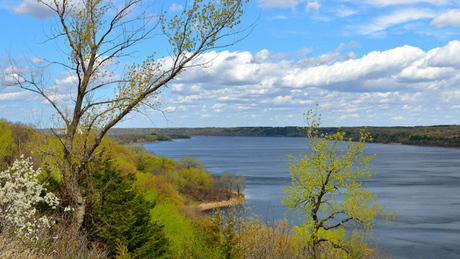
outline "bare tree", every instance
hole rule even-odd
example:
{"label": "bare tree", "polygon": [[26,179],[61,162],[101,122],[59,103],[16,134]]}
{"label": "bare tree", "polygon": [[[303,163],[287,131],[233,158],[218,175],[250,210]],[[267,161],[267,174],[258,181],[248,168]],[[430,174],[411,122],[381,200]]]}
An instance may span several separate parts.
{"label": "bare tree", "polygon": [[[56,26],[51,29],[52,33],[47,42],[55,44],[63,59],[50,61],[45,58],[38,64],[24,59],[18,60],[10,57],[9,66],[2,68],[5,84],[18,86],[25,90],[33,92],[44,98],[53,107],[62,132],[56,135],[60,139],[62,155],[54,154],[59,166],[64,187],[63,200],[76,209],[73,221],[76,228],[80,228],[84,219],[86,198],[81,190],[81,186],[87,176],[86,170],[107,132],[130,113],[144,106],[155,108],[156,97],[160,90],[191,65],[193,60],[206,51],[231,45],[243,39],[251,26],[241,29],[239,25],[247,0],[198,0],[190,1],[177,16],[162,11],[155,13],[151,11],[154,6],[144,6],[147,1],[135,0],[113,1],[91,0],[37,0],[56,13]],[[45,72],[56,66],[67,72],[73,80],[71,90],[71,101],[65,101],[48,82],[57,79]],[[119,64],[120,60],[133,54],[141,42],[143,47],[151,45],[152,55],[145,58],[142,63],[125,66]],[[153,45],[166,37],[165,47],[169,54],[165,57],[155,58]]]}

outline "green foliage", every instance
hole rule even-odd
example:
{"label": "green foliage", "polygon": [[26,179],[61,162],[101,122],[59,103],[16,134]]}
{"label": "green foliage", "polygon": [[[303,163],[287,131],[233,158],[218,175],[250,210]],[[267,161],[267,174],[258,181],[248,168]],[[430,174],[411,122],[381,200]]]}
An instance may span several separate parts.
{"label": "green foliage", "polygon": [[178,191],[174,187],[171,183],[161,176],[153,176],[147,173],[137,173],[136,176],[137,179],[136,184],[144,196],[148,200],[156,201],[159,203],[163,203],[168,202],[180,207],[182,204],[183,206],[184,200]]}
{"label": "green foliage", "polygon": [[180,212],[177,207],[169,203],[157,204],[151,211],[153,218],[165,226],[165,232],[167,237],[171,242],[169,248],[171,252],[171,258],[191,258],[189,259],[201,258],[205,259],[210,258],[220,258],[220,251],[214,247],[209,245],[203,233],[199,229],[195,227],[193,221]]}
{"label": "green foliage", "polygon": [[109,250],[109,255],[114,254],[117,246],[124,245],[133,256],[144,258],[155,258],[167,256],[169,242],[164,233],[164,226],[155,221],[152,221],[149,210],[155,205],[145,199],[134,187],[134,175],[122,176],[120,172],[114,168],[111,161],[106,159],[100,162],[100,170],[95,171],[93,176],[94,180],[94,186],[97,191],[98,199],[94,205],[97,217],[98,229],[96,238],[104,243]]}
{"label": "green foliage", "polygon": [[171,141],[172,137],[168,135],[152,133],[150,134],[116,134],[118,135],[108,134],[109,138],[121,144],[143,143],[149,143],[161,141]]}
{"label": "green foliage", "polygon": [[[235,214],[235,210],[230,210],[227,216],[221,224],[221,233],[222,237],[221,240],[221,244],[223,255],[225,259],[240,258],[241,249],[238,245],[239,241],[239,237],[235,230],[236,226],[239,221],[238,217]],[[222,220],[219,209],[216,214],[217,219]]]}
{"label": "green foliage", "polygon": [[13,164],[14,160],[19,159],[21,155],[28,157],[30,157],[34,160],[35,164],[40,165],[38,157],[34,154],[37,150],[37,146],[41,144],[40,138],[37,137],[38,133],[33,130],[30,126],[19,123],[12,123],[0,118],[0,169],[4,169],[9,166]]}
{"label": "green foliage", "polygon": [[194,168],[198,169],[205,170],[205,168],[202,163],[196,160],[195,158],[191,157],[183,157],[178,163],[178,167],[181,168],[185,168],[189,169]]}
{"label": "green foliage", "polygon": [[344,256],[365,255],[369,253],[365,246],[360,246],[366,238],[372,238],[372,230],[377,216],[381,216],[385,221],[389,221],[395,217],[395,213],[376,203],[377,196],[371,193],[360,180],[364,178],[370,179],[374,174],[371,170],[375,169],[370,164],[371,157],[363,155],[366,140],[371,140],[370,135],[361,130],[359,142],[344,141],[345,132],[337,132],[333,135],[325,134],[318,135],[318,128],[320,124],[320,118],[310,110],[306,115],[307,119],[311,124],[308,130],[308,137],[307,142],[310,152],[302,155],[297,159],[292,156],[289,165],[290,172],[292,179],[292,186],[284,188],[284,198],[283,203],[290,209],[298,212],[303,218],[303,224],[295,228],[314,258],[318,258],[327,251]]}
{"label": "green foliage", "polygon": [[13,152],[16,147],[16,145],[13,139],[10,125],[5,122],[7,121],[1,120],[0,121],[0,166],[4,165],[4,166],[8,165],[4,162],[10,161],[13,154]]}

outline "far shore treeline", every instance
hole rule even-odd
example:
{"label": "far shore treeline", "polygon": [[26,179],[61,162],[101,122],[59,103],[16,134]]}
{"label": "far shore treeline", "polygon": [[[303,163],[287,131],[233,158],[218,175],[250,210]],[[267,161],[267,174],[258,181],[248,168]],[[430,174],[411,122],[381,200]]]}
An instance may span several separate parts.
{"label": "far shore treeline", "polygon": [[[136,143],[146,143],[160,141],[169,141],[173,139],[184,138],[189,138],[193,136],[239,136],[262,137],[305,137],[307,129],[300,127],[289,126],[285,127],[243,127],[221,128],[217,127],[197,128],[113,128],[109,133],[109,137],[123,144]],[[373,138],[373,143],[383,143],[445,147],[460,147],[460,125],[440,125],[436,126],[395,127],[367,127],[366,129]],[[339,130],[346,132],[346,139],[350,138],[354,141],[358,140],[360,130],[365,127],[344,127]],[[332,134],[336,132],[340,128],[334,127],[321,127],[318,132]]]}

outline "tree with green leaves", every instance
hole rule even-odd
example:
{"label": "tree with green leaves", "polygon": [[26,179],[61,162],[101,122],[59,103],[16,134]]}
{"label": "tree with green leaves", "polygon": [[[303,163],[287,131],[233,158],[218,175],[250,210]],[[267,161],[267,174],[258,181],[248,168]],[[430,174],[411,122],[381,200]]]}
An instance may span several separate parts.
{"label": "tree with green leaves", "polygon": [[364,154],[365,142],[372,140],[368,133],[361,131],[360,138],[357,142],[348,141],[344,140],[345,132],[337,132],[331,135],[327,134],[318,135],[318,129],[321,121],[320,116],[311,110],[304,114],[309,124],[307,139],[308,152],[304,153],[298,158],[290,156],[289,168],[292,179],[292,186],[284,188],[284,198],[282,202],[291,210],[297,212],[301,217],[302,225],[296,226],[295,230],[304,246],[309,250],[312,258],[321,258],[336,255],[355,258],[368,254],[371,250],[365,245],[366,240],[373,239],[372,232],[377,217],[381,217],[387,222],[394,218],[396,214],[385,207],[377,203],[377,196],[371,192],[361,180],[370,179],[375,175],[374,167],[369,163],[374,156],[368,156]]}
{"label": "tree with green leaves", "polygon": [[153,202],[147,201],[135,187],[134,184],[135,179],[133,175],[129,175],[123,176],[121,172],[115,169],[109,158],[99,162],[93,175],[93,179],[95,190],[93,195],[98,198],[93,199],[92,210],[94,214],[91,221],[84,227],[95,228],[95,238],[105,244],[108,249],[110,257],[119,252],[120,247],[125,247],[128,252],[138,258],[167,258],[169,242],[165,235],[164,226],[156,221],[152,221],[150,211],[154,206]]}
{"label": "tree with green leaves", "polygon": [[[244,38],[249,31],[239,26],[247,0],[225,0],[217,1],[199,0],[187,1],[185,7],[176,14],[162,10],[161,2],[156,6],[149,1],[136,0],[116,1],[92,0],[38,0],[38,2],[53,11],[55,15],[56,25],[49,29],[50,35],[45,44],[54,44],[62,59],[54,60],[45,56],[30,58],[24,55],[17,59],[10,57],[7,66],[1,68],[5,86],[16,86],[34,93],[43,98],[55,111],[54,121],[56,125],[53,131],[60,140],[62,156],[57,152],[46,152],[56,159],[65,189],[62,193],[63,203],[72,206],[75,210],[73,221],[75,228],[80,228],[85,214],[86,198],[81,186],[87,178],[87,165],[94,157],[104,137],[110,129],[132,112],[140,112],[143,107],[158,109],[158,93],[188,67],[202,65],[193,63],[201,54],[214,49],[232,45]],[[151,48],[150,55],[143,57],[143,61],[132,63],[133,54],[141,49]],[[68,77],[72,85],[65,91],[54,84],[64,75]],[[164,56],[157,57],[155,52],[168,53]]]}

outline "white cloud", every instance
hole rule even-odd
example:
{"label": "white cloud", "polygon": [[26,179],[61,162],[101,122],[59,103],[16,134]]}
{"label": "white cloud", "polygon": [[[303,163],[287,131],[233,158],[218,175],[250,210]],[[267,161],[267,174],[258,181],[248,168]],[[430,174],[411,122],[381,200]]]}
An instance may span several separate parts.
{"label": "white cloud", "polygon": [[423,82],[433,82],[441,80],[446,80],[455,77],[458,73],[458,69],[460,66],[460,58],[456,53],[460,53],[460,41],[451,41],[445,46],[428,51],[424,57],[412,63],[411,65],[404,68],[398,76],[398,81],[407,83],[412,82],[412,83]]}
{"label": "white cloud", "polygon": [[175,102],[175,103],[180,104],[193,104],[203,99],[203,96],[199,95],[189,95],[187,96],[179,96]]}
{"label": "white cloud", "polygon": [[302,70],[300,69],[295,69],[286,72],[286,74],[280,81],[281,85],[298,88],[310,86],[321,87],[331,86],[340,88],[344,90],[353,86],[350,90],[358,90],[359,86],[369,80],[374,80],[382,78],[391,78],[399,73],[403,69],[417,60],[424,56],[424,52],[418,48],[407,46],[401,47],[382,52],[378,51],[374,51],[366,55],[360,59],[356,59],[342,62],[337,62],[331,65],[322,65]]}
{"label": "white cloud", "polygon": [[357,11],[349,7],[347,7],[344,5],[339,5],[336,10],[338,18],[339,17],[345,17],[353,15],[357,13]]}
{"label": "white cloud", "polygon": [[308,2],[306,6],[306,11],[307,13],[311,11],[309,10],[313,10],[317,11],[319,10],[321,5],[319,4],[317,0],[316,0],[312,2]]}
{"label": "white cloud", "polygon": [[351,118],[358,118],[360,117],[359,114],[355,113],[351,114],[342,115],[340,118],[340,120],[347,120]]}
{"label": "white cloud", "polygon": [[460,41],[456,40],[450,42],[445,46],[441,48],[437,48],[430,51],[428,53],[426,61],[424,64],[425,66],[442,67],[460,67]]}
{"label": "white cloud", "polygon": [[[420,107],[426,107],[436,103],[446,110],[460,102],[457,88],[460,83],[460,61],[453,53],[460,53],[460,41],[452,41],[444,46],[427,51],[411,46],[396,47],[385,51],[373,51],[359,58],[353,57],[346,61],[345,56],[340,54],[346,47],[343,43],[333,52],[310,58],[310,63],[306,65],[304,60],[298,62],[273,59],[269,50],[263,50],[254,54],[247,52],[232,52],[226,51],[205,53],[199,61],[203,62],[212,60],[212,65],[205,69],[197,68],[190,68],[175,81],[170,92],[170,103],[179,104],[189,111],[201,112],[202,105],[209,104],[206,114],[214,114],[212,119],[227,118],[231,121],[231,111],[244,112],[248,118],[270,110],[278,116],[272,122],[293,124],[288,122],[288,116],[296,111],[300,114],[314,103],[320,103],[322,108],[336,122],[349,125],[370,125],[385,121],[396,124],[420,124],[417,116],[427,115],[432,110],[424,111]],[[314,61],[323,63],[315,66]]]}
{"label": "white cloud", "polygon": [[301,49],[296,51],[296,56],[298,57],[302,57],[312,52],[312,48],[303,48]]}
{"label": "white cloud", "polygon": [[303,59],[298,63],[302,65],[309,67],[323,65],[328,65],[342,58],[341,53],[342,50],[344,50],[345,44],[342,43],[338,48],[331,52],[326,53],[321,55],[317,57],[307,57]]}
{"label": "white cloud", "polygon": [[184,9],[184,6],[179,4],[174,3],[170,6],[169,10],[172,12],[180,11],[180,10]]}
{"label": "white cloud", "polygon": [[271,18],[274,18],[272,19],[279,20],[284,20],[289,19],[284,15],[277,15]]}
{"label": "white cloud", "polygon": [[437,80],[441,80],[449,77],[455,74],[456,70],[453,68],[445,68],[431,67],[423,68],[416,66],[411,66],[403,69],[398,77],[398,81],[407,83],[412,82],[412,83],[419,82],[423,82]]}
{"label": "white cloud", "polygon": [[436,16],[430,23],[431,24],[439,28],[441,27],[450,25],[460,27],[460,9],[454,9]]}
{"label": "white cloud", "polygon": [[20,91],[22,92],[13,92],[0,94],[0,101],[15,101],[24,100],[30,97],[30,92]]}
{"label": "white cloud", "polygon": [[259,6],[264,7],[268,7],[283,8],[290,8],[295,9],[295,7],[301,3],[305,2],[307,0],[258,0],[259,4]]}
{"label": "white cloud", "polygon": [[261,85],[269,81],[272,76],[277,74],[291,66],[289,61],[273,61],[271,54],[267,49],[253,55],[249,52],[235,52],[223,51],[219,53],[213,52],[205,53],[198,58],[193,64],[208,63],[211,68],[205,69],[194,67],[188,69],[187,72],[180,76],[176,82],[191,85],[195,83],[201,84],[202,88],[210,90],[219,88],[221,85],[232,86],[239,86],[251,84]]}
{"label": "white cloud", "polygon": [[[25,15],[32,16],[38,19],[45,19],[53,16],[55,14],[54,13],[50,8],[43,4],[38,2],[37,0],[24,0],[21,4],[13,9],[14,13],[21,15]],[[46,1],[49,3],[52,1]]]}
{"label": "white cloud", "polygon": [[268,49],[264,49],[254,54],[253,57],[252,62],[257,63],[262,63],[269,62],[271,60],[270,56],[271,54],[269,50]]}
{"label": "white cloud", "polygon": [[374,20],[371,24],[363,26],[359,29],[360,33],[365,35],[372,34],[384,31],[384,30],[395,25],[409,22],[414,21],[421,19],[426,19],[435,17],[436,15],[432,10],[428,9],[405,8],[407,9],[401,9],[397,10],[391,14],[378,17]]}
{"label": "white cloud", "polygon": [[181,106],[177,107],[169,106],[167,107],[162,111],[168,113],[174,112],[178,110],[181,110]]}

